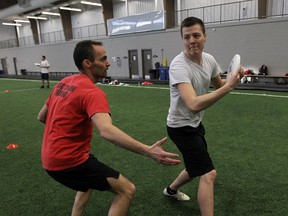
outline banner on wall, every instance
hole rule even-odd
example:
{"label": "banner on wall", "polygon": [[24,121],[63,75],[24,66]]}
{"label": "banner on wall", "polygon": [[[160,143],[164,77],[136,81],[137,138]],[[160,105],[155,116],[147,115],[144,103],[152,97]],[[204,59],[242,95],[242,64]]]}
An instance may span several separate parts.
{"label": "banner on wall", "polygon": [[163,11],[156,11],[154,12],[146,13],[142,14],[129,16],[115,19],[111,19],[107,20],[108,31],[108,35],[115,35],[133,33],[146,31],[161,30],[165,28],[164,18],[164,14]]}

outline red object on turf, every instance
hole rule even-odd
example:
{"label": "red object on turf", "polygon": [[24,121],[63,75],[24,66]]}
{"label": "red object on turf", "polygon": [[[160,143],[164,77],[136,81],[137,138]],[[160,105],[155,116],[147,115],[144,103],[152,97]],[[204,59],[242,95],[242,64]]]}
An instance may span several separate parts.
{"label": "red object on turf", "polygon": [[154,83],[146,81],[145,81],[141,84],[146,85],[152,85]]}
{"label": "red object on turf", "polygon": [[9,144],[7,147],[7,149],[10,149],[8,150],[18,148],[20,146],[17,144]]}

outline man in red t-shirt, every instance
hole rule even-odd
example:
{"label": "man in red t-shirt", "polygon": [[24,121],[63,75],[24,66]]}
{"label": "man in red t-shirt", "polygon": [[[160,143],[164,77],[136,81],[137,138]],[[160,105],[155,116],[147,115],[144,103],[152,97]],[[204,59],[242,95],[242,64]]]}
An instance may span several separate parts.
{"label": "man in red t-shirt", "polygon": [[108,68],[110,66],[105,49],[101,43],[87,40],[78,43],[75,48],[73,54],[75,63],[80,72],[79,74],[67,77],[60,81],[54,88],[46,102],[38,114],[38,120],[45,124],[42,148],[42,166],[53,179],[70,188],[77,191],[72,211],[72,216],[82,215],[93,189],[104,191],[109,190],[115,194],[115,198],[109,210],[108,215],[118,216],[126,215],[132,200],[135,192],[135,185],[118,172],[97,160],[90,152],[90,144],[92,136],[93,125],[95,125],[101,137],[119,146],[128,150],[151,158],[161,163],[169,165],[178,165],[180,161],[172,158],[179,155],[167,152],[163,150],[162,145],[167,138],[162,139],[149,146],[142,143],[134,139],[113,125],[110,114],[110,110],[105,93],[94,84],[100,78],[106,77]]}

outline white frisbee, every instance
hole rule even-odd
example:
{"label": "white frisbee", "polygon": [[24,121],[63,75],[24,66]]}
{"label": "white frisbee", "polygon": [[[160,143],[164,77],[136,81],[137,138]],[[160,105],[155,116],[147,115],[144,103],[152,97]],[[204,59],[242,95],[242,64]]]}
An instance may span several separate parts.
{"label": "white frisbee", "polygon": [[34,63],[35,66],[40,66],[40,63]]}
{"label": "white frisbee", "polygon": [[231,61],[227,72],[229,73],[227,74],[235,72],[238,68],[240,66],[241,58],[239,54],[236,54],[232,59]]}

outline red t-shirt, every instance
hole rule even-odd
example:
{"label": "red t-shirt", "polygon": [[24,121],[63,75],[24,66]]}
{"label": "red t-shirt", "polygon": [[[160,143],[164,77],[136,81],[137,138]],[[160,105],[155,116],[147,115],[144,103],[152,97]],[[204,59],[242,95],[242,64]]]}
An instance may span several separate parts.
{"label": "red t-shirt", "polygon": [[99,88],[85,75],[81,74],[77,74],[65,78],[56,85],[50,95],[46,102],[48,110],[44,132],[42,147],[42,164],[43,168],[52,171],[61,170],[73,167],[83,163],[89,158],[90,144],[92,136],[93,124],[90,119],[93,114],[101,112],[104,113],[110,113],[110,109],[108,103],[105,93]]}

